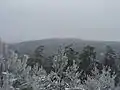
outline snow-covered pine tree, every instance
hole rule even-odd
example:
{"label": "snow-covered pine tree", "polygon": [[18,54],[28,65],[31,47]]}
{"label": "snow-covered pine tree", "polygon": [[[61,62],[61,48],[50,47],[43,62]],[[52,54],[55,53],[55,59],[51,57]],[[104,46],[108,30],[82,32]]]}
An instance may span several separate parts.
{"label": "snow-covered pine tree", "polygon": [[47,77],[47,73],[46,72],[42,67],[40,69],[37,63],[34,67],[35,68],[32,68],[29,74],[29,76],[27,80],[26,80],[33,88],[33,90],[40,90],[38,89],[42,90],[46,90],[46,88],[50,83]]}
{"label": "snow-covered pine tree", "polygon": [[52,86],[51,84],[50,88],[52,87],[55,88],[53,87],[57,88],[53,90],[63,90],[65,87],[64,76],[65,78],[64,72],[63,72],[65,67],[66,67],[68,60],[67,56],[66,55],[64,50],[60,48],[58,51],[58,54],[54,56],[53,63],[53,69],[55,70],[51,71],[51,72],[48,77],[49,77],[49,78],[52,83]]}
{"label": "snow-covered pine tree", "polygon": [[74,59],[73,61],[73,65],[70,67],[68,67],[65,73],[65,77],[64,80],[67,85],[67,88],[75,89],[79,89],[77,88],[81,89],[82,88],[81,79],[80,81],[79,77],[81,73],[77,72],[78,68],[77,64],[76,63]]}
{"label": "snow-covered pine tree", "polygon": [[99,74],[99,72],[97,68],[95,66],[95,70],[93,71],[94,75],[93,77],[89,76],[88,77],[86,82],[85,83],[85,89],[88,90],[114,90],[115,88],[115,81],[114,80],[116,76],[115,74],[113,75],[110,74],[110,69],[111,71],[110,67],[107,72],[105,66],[103,70],[102,69],[102,74]]}

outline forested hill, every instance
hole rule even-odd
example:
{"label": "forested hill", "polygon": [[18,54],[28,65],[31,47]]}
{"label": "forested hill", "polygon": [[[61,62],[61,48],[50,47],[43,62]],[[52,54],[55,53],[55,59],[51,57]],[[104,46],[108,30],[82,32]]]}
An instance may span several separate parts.
{"label": "forested hill", "polygon": [[107,45],[111,46],[115,51],[120,52],[120,42],[106,41],[90,41],[78,39],[72,38],[59,39],[55,38],[54,39],[50,39],[38,40],[30,41],[22,42],[14,44],[11,44],[10,47],[11,48],[14,50],[18,51],[20,54],[29,54],[29,55],[33,54],[34,50],[39,46],[41,46],[41,45],[45,47],[44,50],[45,48],[45,54],[48,56],[56,53],[59,47],[61,46],[63,47],[68,45],[73,44],[73,48],[78,51],[81,51],[83,48],[84,47],[87,45],[91,45],[95,47],[96,49],[96,51],[98,54],[99,55],[104,52],[105,52],[105,49]]}

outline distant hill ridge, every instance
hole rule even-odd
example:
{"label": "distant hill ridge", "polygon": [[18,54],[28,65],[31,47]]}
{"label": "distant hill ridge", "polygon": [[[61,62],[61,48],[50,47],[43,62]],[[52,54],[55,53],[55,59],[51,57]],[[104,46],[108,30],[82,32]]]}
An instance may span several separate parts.
{"label": "distant hill ridge", "polygon": [[78,51],[81,51],[83,48],[84,47],[87,45],[91,45],[95,47],[98,54],[99,53],[105,52],[105,47],[108,45],[110,45],[115,51],[120,52],[120,42],[110,41],[91,41],[79,39],[73,38],[61,38],[63,39],[57,38],[53,38],[51,39],[35,40],[31,41],[27,41],[14,44],[11,44],[10,47],[11,48],[14,50],[16,50],[21,54],[27,54],[31,55],[35,52],[34,51],[37,47],[42,45],[45,46],[45,54],[49,56],[50,55],[55,54],[60,46],[64,46],[63,47],[68,45],[73,44],[73,48]]}

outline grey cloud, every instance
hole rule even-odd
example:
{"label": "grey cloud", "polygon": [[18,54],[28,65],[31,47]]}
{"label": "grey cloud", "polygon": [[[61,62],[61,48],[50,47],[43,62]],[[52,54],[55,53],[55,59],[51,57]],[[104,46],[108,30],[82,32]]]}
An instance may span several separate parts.
{"label": "grey cloud", "polygon": [[1,0],[0,3],[0,35],[5,41],[10,42],[39,39],[48,38],[59,37],[63,38],[66,37],[70,37],[86,39],[95,40],[119,40],[120,42],[120,34],[119,36],[120,30],[120,11],[119,0],[69,0]]}

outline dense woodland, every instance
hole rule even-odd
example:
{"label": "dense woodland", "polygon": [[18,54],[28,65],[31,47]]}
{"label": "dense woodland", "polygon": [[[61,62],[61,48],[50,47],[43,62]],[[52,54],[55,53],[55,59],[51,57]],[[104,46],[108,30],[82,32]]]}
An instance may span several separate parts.
{"label": "dense woodland", "polygon": [[[100,59],[96,57],[96,51],[94,47],[89,45],[84,47],[82,51],[78,52],[79,50],[77,51],[72,48],[72,45],[69,45],[65,47],[59,47],[58,52],[54,55],[49,56],[45,56],[44,51],[45,46],[40,46],[35,50],[33,55],[30,56],[26,55],[20,56],[17,52],[13,52],[9,55],[8,59],[5,64],[1,65],[2,69],[1,70],[1,79],[0,83],[1,87],[12,86],[12,88],[22,90],[75,90],[73,89],[82,90],[119,90],[120,80],[120,54],[115,52],[110,46],[106,46],[106,51],[103,55],[103,60],[98,60]],[[5,65],[7,65],[7,70],[3,71],[5,70],[3,69]]]}

